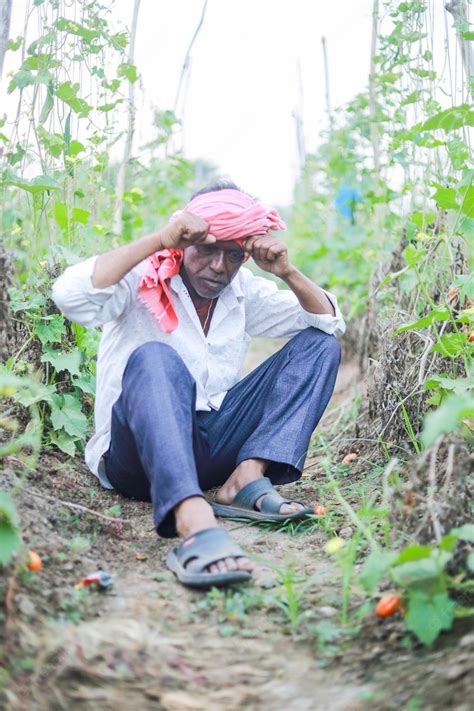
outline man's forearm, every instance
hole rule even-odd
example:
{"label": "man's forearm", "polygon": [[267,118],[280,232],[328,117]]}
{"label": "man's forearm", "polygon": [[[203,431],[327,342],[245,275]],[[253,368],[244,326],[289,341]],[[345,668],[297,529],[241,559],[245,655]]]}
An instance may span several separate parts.
{"label": "man's forearm", "polygon": [[104,288],[117,283],[134,267],[147,257],[163,248],[164,244],[163,239],[171,227],[168,225],[161,230],[153,234],[147,235],[140,239],[105,253],[99,256],[96,261],[92,277],[92,284],[94,288]]}
{"label": "man's forearm", "polygon": [[322,289],[315,284],[295,267],[291,266],[287,274],[281,277],[297,297],[300,304],[307,312],[318,314],[327,314],[335,316],[335,310],[331,302]]}

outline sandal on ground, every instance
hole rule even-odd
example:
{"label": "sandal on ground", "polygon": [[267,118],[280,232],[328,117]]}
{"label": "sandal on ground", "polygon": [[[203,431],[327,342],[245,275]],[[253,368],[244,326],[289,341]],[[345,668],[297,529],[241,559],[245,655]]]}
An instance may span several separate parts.
{"label": "sandal on ground", "polygon": [[[247,519],[268,522],[283,521],[301,519],[312,513],[312,508],[305,508],[290,514],[279,513],[283,504],[297,503],[304,506],[303,502],[283,498],[274,488],[268,477],[263,477],[251,482],[240,490],[230,505],[213,503],[212,507],[216,515],[222,517]],[[263,496],[260,506],[260,510],[256,510],[255,503]]]}
{"label": "sandal on ground", "polygon": [[213,586],[221,586],[248,581],[252,576],[250,572],[242,570],[230,570],[225,572],[213,573],[206,571],[209,566],[227,558],[247,557],[241,548],[231,540],[226,530],[222,528],[210,528],[199,531],[186,539],[168,553],[166,560],[167,567],[173,572],[184,585],[194,587],[205,588]]}

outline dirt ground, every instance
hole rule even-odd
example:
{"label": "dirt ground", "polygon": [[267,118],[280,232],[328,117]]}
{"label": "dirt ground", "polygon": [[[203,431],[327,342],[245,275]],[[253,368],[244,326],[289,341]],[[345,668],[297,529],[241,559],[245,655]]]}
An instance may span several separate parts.
{"label": "dirt ground", "polygon": [[[157,539],[152,526],[150,504],[128,501],[99,487],[80,461],[46,455],[16,496],[26,546],[41,553],[44,569],[36,575],[17,566],[1,584],[5,615],[3,635],[4,696],[3,709],[16,711],[77,709],[81,710],[162,709],[173,711],[277,709],[348,711],[405,709],[409,711],[440,709],[472,710],[474,630],[464,621],[431,650],[423,649],[406,635],[399,620],[381,622],[369,611],[356,630],[346,628],[339,620],[340,587],[337,570],[323,548],[327,535],[324,524],[315,519],[306,531],[277,530],[235,522],[226,523],[233,536],[257,562],[255,582],[237,590],[200,592],[182,588],[163,564],[165,554],[175,541]],[[314,503],[320,502],[324,478],[319,455],[309,457],[302,481],[284,488],[287,493]],[[350,407],[358,386],[356,367],[349,363],[341,367],[336,392],[325,421],[332,421]],[[113,586],[103,593],[73,587],[80,579],[99,568],[113,575]],[[14,461],[10,461],[4,475],[8,487],[20,485]],[[63,501],[82,506],[96,513],[69,507]],[[269,352],[267,346],[261,346],[258,357]]]}

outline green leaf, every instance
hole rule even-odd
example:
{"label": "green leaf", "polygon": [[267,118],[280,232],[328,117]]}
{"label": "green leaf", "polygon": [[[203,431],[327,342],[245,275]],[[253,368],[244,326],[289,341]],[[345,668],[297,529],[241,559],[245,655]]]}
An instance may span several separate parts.
{"label": "green leaf", "polygon": [[392,564],[397,557],[397,553],[393,552],[374,550],[370,554],[364,563],[359,579],[365,590],[370,594],[372,593],[378,583],[382,580],[391,564]]}
{"label": "green leaf", "polygon": [[421,126],[417,127],[420,131],[428,131],[441,129],[447,132],[457,129],[463,126],[474,126],[474,110],[470,104],[463,104],[459,106],[444,110],[426,120]]}
{"label": "green leaf", "polygon": [[470,218],[474,218],[474,186],[463,186],[458,189],[458,193],[460,197],[461,208],[461,212]]}
{"label": "green leaf", "polygon": [[399,553],[397,560],[396,558],[395,564],[398,565],[411,561],[416,561],[430,556],[432,551],[431,546],[427,545],[412,544],[408,546]]}
{"label": "green leaf", "polygon": [[8,176],[4,179],[0,181],[0,185],[11,186],[17,187],[26,191],[34,195],[38,194],[42,192],[56,190],[60,188],[60,187],[56,180],[47,175],[40,175],[29,181],[20,177],[12,176]]}
{"label": "green leaf", "polygon": [[423,644],[428,645],[432,643],[438,636],[442,630],[450,629],[453,623],[455,603],[450,599],[446,593],[440,593],[432,597],[427,595],[421,591],[415,591],[409,596],[408,607],[408,611],[405,620],[408,629],[413,632],[416,636]]}
{"label": "green leaf", "polygon": [[462,526],[451,530],[451,533],[455,535],[458,539],[472,543],[474,543],[474,524],[465,524]]}
{"label": "green leaf", "polygon": [[466,564],[468,569],[472,572],[474,572],[474,551],[470,553],[469,553],[466,560]]}
{"label": "green leaf", "polygon": [[80,375],[81,353],[78,349],[68,352],[63,352],[46,348],[42,356],[40,361],[50,363],[58,372],[68,370],[71,375]]}
{"label": "green leaf", "polygon": [[80,208],[74,207],[72,211],[72,222],[78,222],[82,224],[87,224],[91,213],[87,210]]}
{"label": "green leaf", "polygon": [[54,205],[54,214],[55,220],[58,225],[61,229],[66,229],[68,225],[68,210],[66,204],[61,202],[59,202]]}
{"label": "green leaf", "polygon": [[129,63],[121,63],[118,67],[118,77],[125,77],[129,82],[134,83],[137,81],[138,77],[137,67],[133,64]]}
{"label": "green leaf", "polygon": [[420,90],[415,90],[405,97],[401,102],[401,106],[409,105],[410,104],[415,103],[420,99],[422,95],[422,91]]}
{"label": "green leaf", "polygon": [[59,18],[55,23],[57,29],[80,37],[85,40],[88,44],[101,35],[97,30],[92,30],[78,23],[66,18]]}
{"label": "green leaf", "polygon": [[453,333],[444,334],[438,339],[437,343],[431,347],[430,352],[439,352],[443,357],[450,358],[456,358],[461,354],[466,344],[468,343],[466,334],[462,332],[451,332]]}
{"label": "green leaf", "polygon": [[53,402],[51,408],[51,422],[53,427],[56,431],[64,429],[66,433],[76,438],[83,439],[87,433],[88,425],[88,421],[86,415],[82,412],[80,399],[75,395],[71,394],[57,395],[53,395]]}
{"label": "green leaf", "polygon": [[86,394],[95,395],[96,387],[96,380],[95,376],[91,374],[87,374],[73,380],[73,384]]}
{"label": "green leaf", "polygon": [[418,249],[414,244],[409,244],[403,251],[402,255],[406,262],[409,267],[413,267],[417,265],[426,255],[426,251],[423,247]]}
{"label": "green leaf", "polygon": [[414,322],[408,324],[404,324],[395,330],[395,335],[406,331],[415,329],[420,330],[431,326],[436,321],[445,321],[449,320],[450,312],[448,308],[444,307],[439,307],[430,311],[423,317]]}
{"label": "green leaf", "polygon": [[19,521],[15,506],[12,498],[7,492],[0,492],[0,565],[5,566],[11,559],[14,553],[21,543],[19,527]]}
{"label": "green leaf", "polygon": [[460,298],[469,298],[470,300],[474,300],[474,271],[472,271],[468,274],[464,275],[458,275],[451,286],[460,288]]}
{"label": "green leaf", "polygon": [[84,145],[80,142],[74,139],[70,142],[69,147],[69,155],[73,156],[77,155],[81,152],[85,151],[85,149]]}
{"label": "green leaf", "polygon": [[48,132],[42,125],[39,125],[37,130],[40,140],[42,144],[46,149],[48,153],[54,157],[59,157],[64,149],[65,147],[65,142],[63,137],[61,134]]}
{"label": "green leaf", "polygon": [[65,453],[71,456],[75,456],[76,450],[75,439],[65,432],[63,429],[59,431],[50,433],[50,440],[52,444]]}
{"label": "green leaf", "polygon": [[13,39],[8,40],[7,44],[6,45],[6,50],[15,51],[17,51],[20,47],[23,41],[23,37],[22,36],[18,36],[15,40]]}
{"label": "green leaf", "polygon": [[436,192],[432,196],[432,200],[433,198],[441,209],[452,209],[456,210],[460,208],[456,199],[457,195],[456,191],[452,188],[446,188],[437,184],[432,184],[437,188]]}
{"label": "green leaf", "polygon": [[53,98],[54,94],[54,90],[53,81],[49,81],[47,87],[47,94],[40,113],[39,122],[40,124],[44,124],[53,108],[54,104],[54,100]]}
{"label": "green leaf", "polygon": [[62,336],[66,334],[66,328],[64,320],[64,317],[58,314],[54,314],[52,315],[43,317],[43,323],[38,323],[34,329],[34,334],[38,336],[42,344],[44,345],[48,343],[60,343]]}
{"label": "green leaf", "polygon": [[69,222],[76,223],[87,224],[91,213],[87,210],[74,207],[68,215],[68,206],[64,203],[56,203],[54,207],[54,216],[57,223],[61,229],[67,229]]}
{"label": "green leaf", "polygon": [[441,434],[454,431],[458,428],[464,419],[474,419],[474,397],[471,392],[462,394],[452,394],[447,397],[436,411],[428,413],[425,418],[421,438],[423,445],[427,448],[431,446]]}
{"label": "green leaf", "polygon": [[69,106],[76,113],[81,117],[87,117],[92,108],[85,100],[77,96],[77,94],[80,88],[80,83],[71,84],[70,80],[59,85],[56,92],[57,97]]}
{"label": "green leaf", "polygon": [[104,112],[106,112],[110,111],[120,104],[123,103],[123,99],[118,99],[113,102],[97,106],[97,110]]}
{"label": "green leaf", "polygon": [[473,388],[473,380],[468,378],[451,378],[447,376],[439,374],[434,374],[425,382],[424,387],[425,390],[431,390],[440,389],[448,391],[455,391],[461,393]]}
{"label": "green leaf", "polygon": [[110,40],[112,45],[114,49],[118,50],[123,49],[127,46],[128,42],[128,37],[126,32],[120,32],[111,36]]}
{"label": "green leaf", "polygon": [[52,402],[52,396],[56,391],[56,386],[52,384],[35,383],[28,387],[21,390],[13,396],[16,402],[18,402],[25,407],[29,407],[38,402]]}

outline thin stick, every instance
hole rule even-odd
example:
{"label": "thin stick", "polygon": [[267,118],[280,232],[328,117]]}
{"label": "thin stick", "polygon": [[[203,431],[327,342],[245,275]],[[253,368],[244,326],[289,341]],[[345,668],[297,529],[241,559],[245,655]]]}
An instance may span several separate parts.
{"label": "thin stick", "polygon": [[9,37],[9,33],[11,17],[12,4],[12,0],[0,0],[0,81],[2,74],[3,66],[6,49]]}
{"label": "thin stick", "polygon": [[191,50],[197,38],[202,26],[203,25],[207,8],[208,0],[205,0],[204,2],[200,20],[189,45],[185,56],[178,85],[173,108],[173,112],[176,114],[177,109],[184,77],[188,68]]}
{"label": "thin stick", "polygon": [[127,520],[115,517],[111,517],[100,513],[82,505],[62,500],[55,497],[48,496],[26,488],[23,493],[27,493],[34,497],[40,498],[54,503],[58,505],[65,506],[74,510],[80,511],[80,512],[92,515],[102,520],[115,523],[121,523],[129,525],[132,525],[132,522]]}
{"label": "thin stick", "polygon": [[378,128],[376,114],[376,103],[375,80],[376,67],[375,60],[377,49],[377,43],[379,19],[379,0],[374,0],[373,4],[372,21],[372,30],[371,49],[370,64],[369,87],[370,134],[373,154],[375,176],[377,180],[380,178],[380,162],[379,141]]}
{"label": "thin stick", "polygon": [[[125,189],[127,169],[130,161],[135,130],[135,82],[129,82],[128,91],[128,124],[123,157],[118,170],[116,182],[116,197],[114,209],[113,231],[116,238],[120,238],[122,234],[122,225],[123,197]],[[140,6],[140,0],[135,0],[133,11],[128,58],[128,64],[134,64],[134,53],[138,19],[138,15]]]}
{"label": "thin stick", "polygon": [[333,128],[333,119],[330,100],[330,91],[329,74],[329,70],[327,48],[326,37],[322,35],[321,39],[323,55],[324,70],[325,84],[325,89],[326,109],[328,117],[331,132]]}
{"label": "thin stick", "polygon": [[436,441],[431,452],[429,469],[428,473],[429,481],[427,501],[427,506],[432,522],[434,534],[437,542],[439,543],[442,537],[443,531],[436,512],[436,506],[434,498],[434,494],[436,489],[436,460],[439,448],[442,440],[442,435]]}

